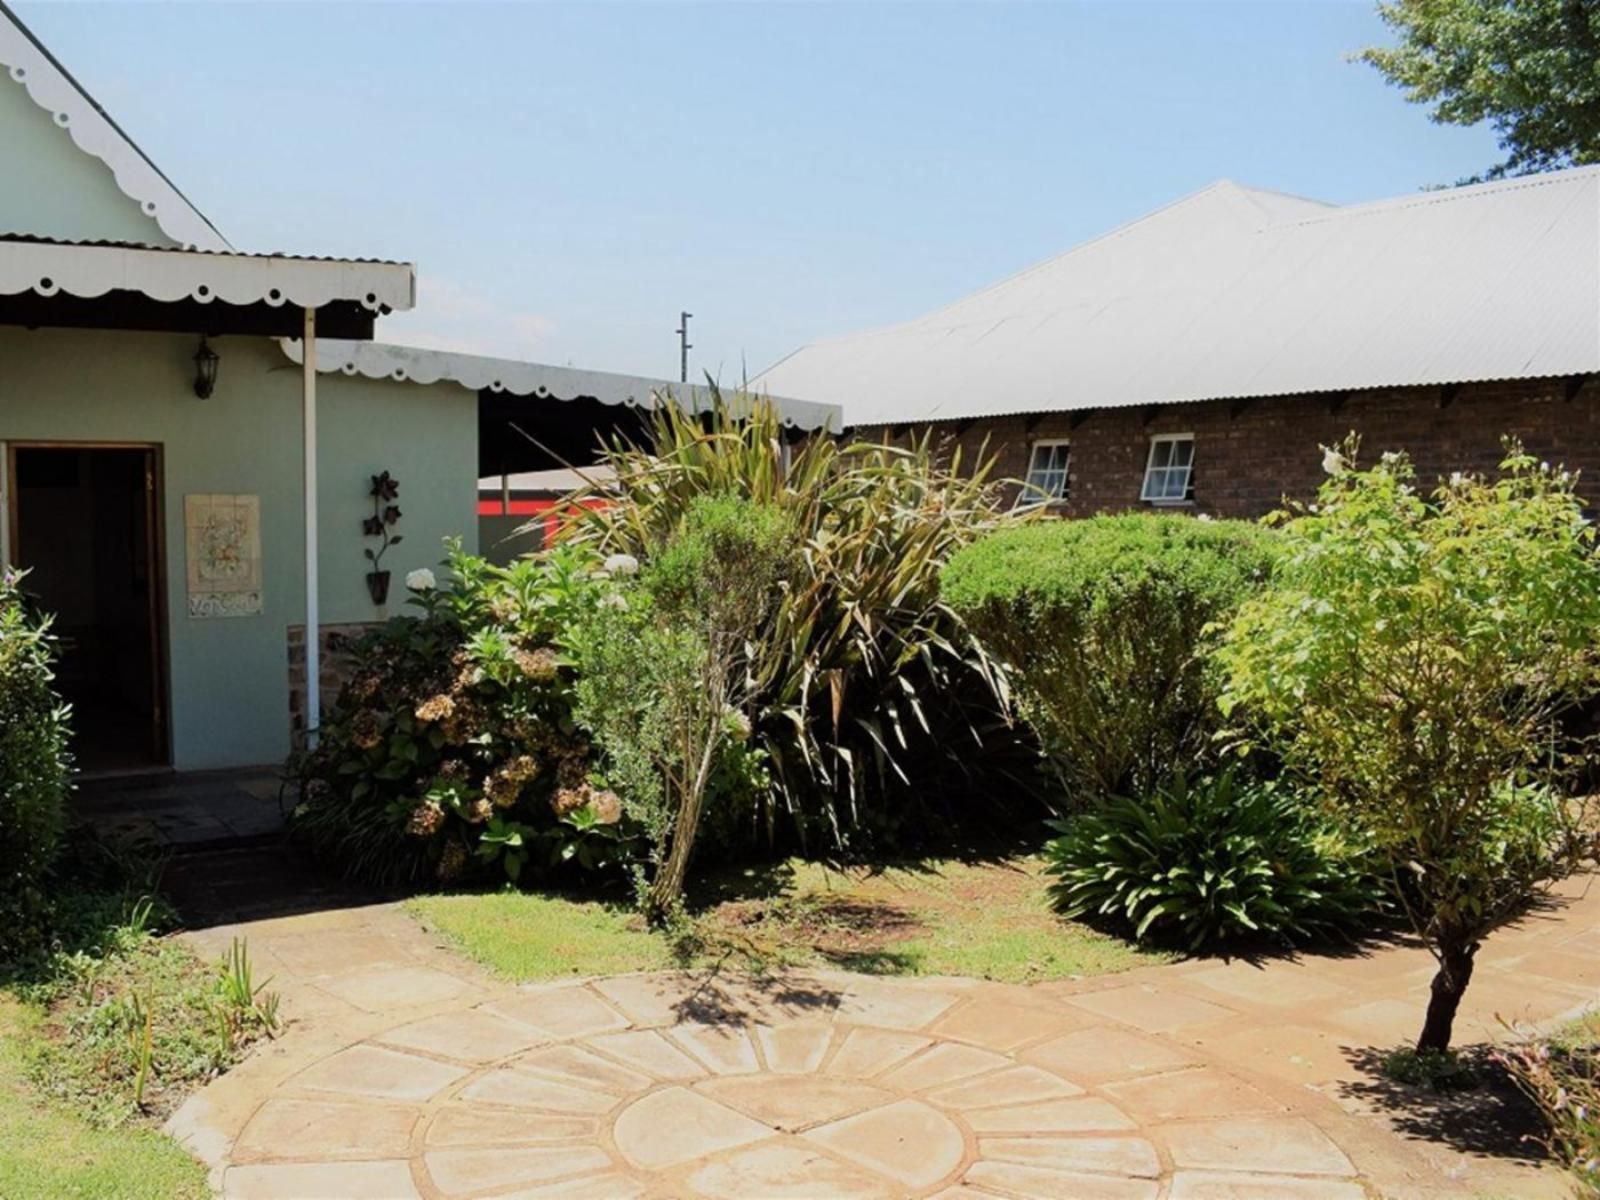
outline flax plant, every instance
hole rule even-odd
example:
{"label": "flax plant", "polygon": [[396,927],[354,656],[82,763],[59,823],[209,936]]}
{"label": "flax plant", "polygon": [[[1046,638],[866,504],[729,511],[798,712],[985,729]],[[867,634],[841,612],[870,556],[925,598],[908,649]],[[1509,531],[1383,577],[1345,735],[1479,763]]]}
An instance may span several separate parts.
{"label": "flax plant", "polygon": [[955,550],[1015,517],[1002,508],[987,455],[968,471],[959,451],[943,461],[930,435],[908,447],[843,441],[822,433],[792,441],[773,403],[744,393],[725,398],[714,390],[710,411],[692,415],[662,396],[647,419],[644,439],[615,436],[604,447],[603,460],[616,477],[577,494],[561,536],[646,559],[658,552],[698,496],[734,495],[781,509],[796,537],[799,555],[786,590],[764,621],[748,657],[755,736],[769,755],[774,787],[744,819],[743,832],[771,844],[790,831],[804,848],[820,833],[839,848],[861,834],[891,840],[933,815],[930,801],[966,771],[1009,706],[1005,674],[938,595],[938,571]]}

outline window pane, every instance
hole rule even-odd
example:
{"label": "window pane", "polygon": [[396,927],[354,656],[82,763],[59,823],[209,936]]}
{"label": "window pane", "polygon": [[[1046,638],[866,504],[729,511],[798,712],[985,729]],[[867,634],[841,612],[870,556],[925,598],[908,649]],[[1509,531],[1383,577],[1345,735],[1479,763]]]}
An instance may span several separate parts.
{"label": "window pane", "polygon": [[1172,443],[1167,441],[1157,441],[1152,443],[1150,462],[1150,468],[1164,468],[1168,466],[1170,459]]}
{"label": "window pane", "polygon": [[1171,442],[1172,450],[1171,463],[1175,466],[1188,466],[1192,462],[1194,443],[1190,440]]}

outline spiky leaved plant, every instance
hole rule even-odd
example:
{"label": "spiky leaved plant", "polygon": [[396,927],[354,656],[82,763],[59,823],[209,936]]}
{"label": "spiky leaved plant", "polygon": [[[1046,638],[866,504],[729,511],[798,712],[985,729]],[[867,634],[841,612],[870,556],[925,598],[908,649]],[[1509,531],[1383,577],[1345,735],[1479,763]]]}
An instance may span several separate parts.
{"label": "spiky leaved plant", "polygon": [[798,561],[751,649],[749,703],[754,735],[769,756],[774,786],[752,812],[739,814],[743,833],[773,842],[789,830],[804,847],[821,831],[837,846],[859,833],[891,840],[909,824],[921,829],[937,811],[934,801],[969,769],[1008,701],[1005,676],[939,595],[938,571],[955,550],[1014,517],[1002,507],[987,457],[966,471],[959,450],[945,459],[927,434],[908,448],[838,440],[822,433],[792,443],[773,403],[741,392],[724,398],[714,387],[712,404],[698,415],[663,401],[646,417],[643,439],[614,436],[604,447],[603,461],[616,478],[577,495],[561,535],[647,559],[660,550],[698,496],[731,494],[782,509],[797,539]]}

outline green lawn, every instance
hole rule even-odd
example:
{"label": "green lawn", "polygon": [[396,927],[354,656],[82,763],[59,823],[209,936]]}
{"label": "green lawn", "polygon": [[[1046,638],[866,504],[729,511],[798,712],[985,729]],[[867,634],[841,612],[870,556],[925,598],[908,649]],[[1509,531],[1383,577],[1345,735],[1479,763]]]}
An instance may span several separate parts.
{"label": "green lawn", "polygon": [[[729,961],[755,966],[834,966],[876,975],[951,974],[1021,983],[1109,973],[1165,959],[1050,912],[1040,858],[1014,857],[973,863],[933,858],[882,869],[838,869],[799,860],[722,875],[706,881],[694,899],[698,961]],[[667,938],[647,931],[628,906],[542,894],[496,891],[420,898],[409,902],[412,913],[503,977],[525,981],[664,968],[676,961]]]}
{"label": "green lawn", "polygon": [[619,973],[668,967],[672,958],[667,940],[646,931],[630,908],[599,901],[583,901],[545,894],[496,891],[415,897],[407,903],[408,910],[429,928],[443,934],[466,954],[506,978],[523,981]]}
{"label": "green lawn", "polygon": [[0,1195],[9,1200],[183,1200],[210,1196],[204,1169],[173,1141],[153,1129],[131,1126],[109,1129],[94,1126],[72,1110],[43,1099],[29,1084],[23,1049],[39,1037],[40,1016],[6,994],[0,993]]}

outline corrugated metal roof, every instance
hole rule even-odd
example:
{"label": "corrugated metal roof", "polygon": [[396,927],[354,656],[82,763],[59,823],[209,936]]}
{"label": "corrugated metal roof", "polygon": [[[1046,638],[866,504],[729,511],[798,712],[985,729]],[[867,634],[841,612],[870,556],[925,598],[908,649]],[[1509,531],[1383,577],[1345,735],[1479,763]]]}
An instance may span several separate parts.
{"label": "corrugated metal roof", "polygon": [[96,238],[77,239],[48,236],[16,231],[0,231],[0,242],[150,251],[179,255],[215,255],[243,259],[277,259],[294,261],[394,266],[409,267],[413,264],[392,260],[365,257],[355,258],[296,254],[280,251],[254,252],[196,247],[186,247],[127,240]]}
{"label": "corrugated metal roof", "polygon": [[758,377],[756,385],[782,394],[843,405],[846,424],[857,425],[1498,379],[1572,375],[1600,371],[1600,168],[1589,167],[1342,208],[1222,182],[906,325],[808,344]]}

